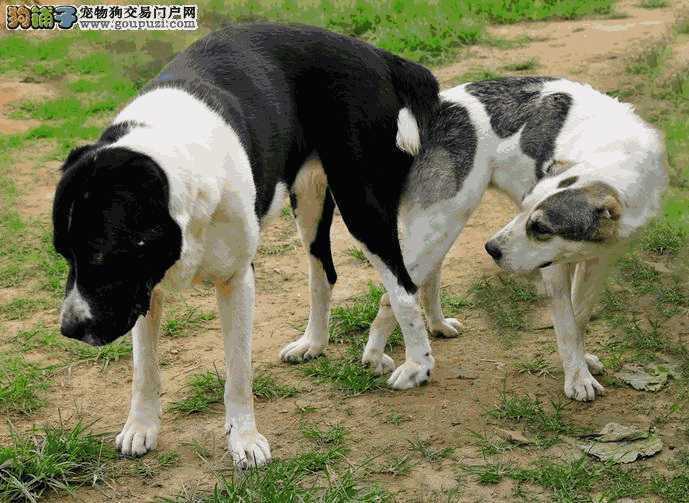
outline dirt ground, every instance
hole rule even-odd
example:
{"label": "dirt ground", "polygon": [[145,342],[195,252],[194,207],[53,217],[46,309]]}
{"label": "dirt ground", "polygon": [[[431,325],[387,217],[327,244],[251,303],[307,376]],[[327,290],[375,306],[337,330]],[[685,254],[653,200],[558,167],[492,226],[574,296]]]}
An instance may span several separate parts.
{"label": "dirt ground", "polygon": [[[407,455],[409,439],[429,439],[435,448],[455,447],[454,457],[434,464],[419,463],[405,477],[373,473],[372,479],[397,495],[396,501],[433,501],[440,493],[457,485],[457,460],[469,465],[483,460],[469,432],[486,432],[491,423],[484,411],[496,404],[502,389],[531,394],[545,402],[564,399],[561,371],[548,378],[516,373],[513,365],[541,353],[559,370],[552,329],[526,330],[516,344],[506,345],[479,311],[467,308],[445,315],[458,317],[465,325],[461,337],[450,340],[433,339],[436,368],[429,386],[402,392],[384,390],[348,398],[325,384],[317,384],[302,375],[297,367],[279,363],[278,353],[283,346],[296,338],[308,315],[307,269],[303,251],[297,246],[281,255],[261,256],[256,262],[257,296],[254,337],[254,367],[270,370],[272,375],[301,389],[294,398],[255,402],[259,429],[270,441],[274,457],[282,458],[298,453],[304,441],[299,429],[300,409],[315,407],[307,421],[327,425],[340,424],[349,431],[347,460],[356,465],[366,459]],[[616,89],[628,55],[667,33],[682,5],[677,1],[668,8],[648,10],[636,7],[636,2],[621,1],[618,8],[627,18],[527,23],[492,28],[492,33],[511,40],[528,34],[532,42],[510,49],[477,45],[461,53],[453,64],[434,70],[444,88],[456,84],[460,76],[476,67],[499,70],[506,65],[536,57],[538,65],[527,73],[567,76],[608,91]],[[188,418],[164,413],[158,450],[176,450],[181,456],[180,462],[149,479],[126,475],[109,484],[52,500],[57,501],[146,501],[158,496],[172,496],[184,487],[206,487],[213,483],[212,469],[231,463],[226,454],[222,409]],[[128,357],[103,368],[97,365],[77,365],[57,378],[50,390],[48,403],[30,419],[36,423],[77,415],[89,422],[97,419],[96,430],[117,433],[126,418],[130,396],[131,362]],[[485,239],[510,219],[515,209],[506,196],[490,189],[444,263],[442,284],[447,290],[463,295],[480,276],[495,274],[498,269],[483,250]],[[188,338],[161,338],[160,353],[164,386],[163,407],[182,396],[189,374],[223,366],[222,342],[217,319],[204,331]],[[663,407],[663,403],[648,404],[638,392],[617,387],[592,404],[571,402],[566,409],[577,425],[597,427],[614,420],[635,424],[648,424],[654,408]],[[365,291],[370,281],[379,282],[374,271],[345,252],[355,245],[338,217],[332,229],[334,259],[339,275],[333,298],[335,306]],[[16,167],[23,193],[19,211],[31,216],[48,214],[57,173],[54,165],[35,167],[30,162]],[[0,133],[18,132],[32,125],[6,117],[7,105],[13,98],[47,96],[51,92],[39,84],[25,84],[1,80],[0,85]],[[511,501],[512,481],[484,487],[467,476],[458,501]],[[298,243],[295,227],[290,219],[280,218],[264,232],[264,244]],[[212,291],[202,288],[184,294],[187,303],[215,311]],[[593,352],[606,327],[600,322],[593,322],[587,344]],[[669,444],[679,436],[672,422],[659,431]],[[565,443],[551,449],[566,458],[579,455]],[[211,451],[206,461],[200,459],[191,447],[195,441]],[[398,414],[406,420],[397,425],[385,421],[390,414]],[[539,327],[548,316],[544,303],[535,322]],[[19,322],[7,322],[7,335],[23,327]],[[13,290],[0,290],[0,299],[13,298]],[[55,324],[57,309],[45,313],[46,319]],[[473,374],[474,379],[458,379],[459,370]],[[12,419],[16,427],[29,426],[29,420]],[[400,348],[392,355],[398,364],[404,359]],[[670,455],[666,449],[648,467]],[[532,456],[528,450],[514,458]]]}

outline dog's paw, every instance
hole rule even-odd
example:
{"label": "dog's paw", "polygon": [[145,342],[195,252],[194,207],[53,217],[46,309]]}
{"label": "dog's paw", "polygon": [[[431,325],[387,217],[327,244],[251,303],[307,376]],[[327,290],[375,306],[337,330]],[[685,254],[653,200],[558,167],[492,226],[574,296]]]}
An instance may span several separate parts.
{"label": "dog's paw", "polygon": [[430,333],[435,337],[448,338],[455,338],[459,336],[462,328],[461,324],[456,318],[447,318],[445,319],[431,324],[429,328]]}
{"label": "dog's paw", "polygon": [[122,454],[126,456],[141,456],[156,448],[157,444],[157,440],[160,428],[160,422],[152,419],[140,418],[129,418],[123,429],[116,437],[115,441],[117,450]]}
{"label": "dog's paw", "polygon": [[418,362],[411,360],[407,360],[395,370],[387,381],[388,385],[395,389],[400,390],[408,389],[422,385],[427,383],[430,379],[431,371],[434,366],[434,358],[430,355],[425,358],[423,362]]}
{"label": "dog's paw", "polygon": [[592,375],[601,375],[604,371],[604,367],[602,363],[597,356],[586,352],[585,356],[585,360],[589,370]]}
{"label": "dog's paw", "polygon": [[394,360],[389,356],[384,353],[366,348],[364,351],[362,358],[362,363],[370,368],[371,372],[376,375],[383,375],[392,372],[395,368]]}
{"label": "dog's paw", "polygon": [[588,367],[574,369],[571,373],[565,373],[565,384],[564,388],[566,396],[577,401],[591,401],[605,393],[605,389],[591,374]]}
{"label": "dog's paw", "polygon": [[271,461],[271,454],[269,444],[265,437],[253,428],[245,430],[241,430],[235,427],[230,430],[229,436],[228,447],[232,456],[234,463],[237,468],[244,469],[260,466]]}
{"label": "dog's paw", "polygon": [[325,345],[314,343],[311,338],[304,334],[303,336],[285,346],[280,353],[280,358],[283,362],[292,363],[298,363],[308,361],[321,355]]}

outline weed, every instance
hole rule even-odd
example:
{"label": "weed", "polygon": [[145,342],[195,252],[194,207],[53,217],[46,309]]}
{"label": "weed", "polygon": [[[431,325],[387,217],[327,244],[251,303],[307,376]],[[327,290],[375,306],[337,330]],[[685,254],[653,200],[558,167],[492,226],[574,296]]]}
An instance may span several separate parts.
{"label": "weed", "polygon": [[504,453],[512,449],[513,445],[506,441],[498,438],[490,437],[486,434],[470,431],[470,434],[476,439],[477,445],[483,457],[491,456]]}
{"label": "weed", "polygon": [[318,446],[322,447],[333,446],[343,446],[346,434],[346,430],[341,425],[336,425],[327,430],[322,430],[316,425],[302,424],[300,429],[302,433],[306,438],[316,442]]}
{"label": "weed", "polygon": [[524,330],[526,326],[526,314],[529,305],[537,301],[538,297],[533,286],[529,283],[511,276],[498,275],[496,279],[483,278],[473,285],[471,289],[475,306],[484,311],[501,332]]}
{"label": "weed", "polygon": [[361,249],[355,247],[351,247],[346,250],[347,254],[362,264],[366,265],[370,265],[367,258],[365,254]]}
{"label": "weed", "polygon": [[468,82],[472,82],[488,80],[497,80],[505,76],[495,71],[490,69],[480,68],[474,68],[454,79],[453,82],[456,86],[457,85]]}
{"label": "weed", "polygon": [[410,455],[403,456],[393,456],[388,459],[375,470],[375,472],[394,476],[400,476],[408,474],[409,472],[415,465],[410,459]]}
{"label": "weed", "polygon": [[500,402],[495,408],[488,411],[489,416],[499,419],[524,424],[531,430],[538,433],[549,433],[556,434],[569,433],[573,431],[572,427],[565,423],[562,416],[563,406],[558,403],[551,403],[552,412],[546,411],[542,403],[537,399],[525,395],[521,396],[505,393],[501,393]]}
{"label": "weed", "polygon": [[278,384],[271,375],[264,373],[257,373],[253,380],[253,392],[256,397],[268,400],[272,400],[278,398],[286,398],[296,395],[299,391],[298,389],[287,384]]}
{"label": "weed", "polygon": [[648,226],[644,232],[641,242],[641,247],[646,251],[659,255],[677,255],[681,249],[685,247],[689,238],[689,233],[686,227],[677,223],[671,222],[665,219],[661,219]]}
{"label": "weed", "polygon": [[168,317],[163,322],[161,326],[161,333],[163,336],[176,337],[181,337],[187,335],[193,330],[205,326],[207,322],[215,319],[215,313],[207,311],[203,311],[195,307],[186,307],[181,312],[177,311],[172,311]]}
{"label": "weed", "polygon": [[335,385],[338,390],[350,395],[356,395],[380,389],[385,386],[385,377],[372,374],[369,370],[363,367],[360,362],[351,358],[345,357],[339,359],[319,358],[301,368],[305,375],[315,378],[317,382],[327,382]]}
{"label": "weed", "polygon": [[[197,374],[191,376],[186,386],[187,390],[187,396],[181,400],[175,401],[170,405],[170,410],[182,414],[193,414],[207,411],[213,405],[223,403],[225,380],[215,368],[214,371],[209,371]],[[292,396],[298,392],[297,388],[276,383],[272,376],[258,372],[253,378],[253,391],[255,396],[268,400]]]}
{"label": "weed", "polygon": [[643,8],[650,9],[663,8],[668,6],[668,1],[666,0],[642,0],[640,1],[639,6]]}
{"label": "weed", "polygon": [[21,356],[1,356],[0,361],[0,412],[30,414],[44,403],[42,394],[48,387],[45,371],[35,365],[28,362]]}
{"label": "weed", "polygon": [[18,297],[0,306],[0,316],[6,320],[24,320],[36,312],[47,309],[51,306],[51,303],[44,299],[40,298],[26,298]]}
{"label": "weed", "polygon": [[9,445],[0,447],[0,501],[35,501],[47,492],[70,491],[82,485],[94,485],[104,480],[108,471],[109,463],[116,455],[109,442],[105,442],[102,436],[90,433],[89,427],[78,421],[73,427],[67,428],[62,424],[55,426],[46,426],[28,433],[11,432],[11,441]]}
{"label": "weed", "polygon": [[433,463],[446,459],[454,453],[455,448],[451,447],[445,447],[439,450],[432,447],[430,440],[423,440],[418,438],[410,442],[409,440],[410,450],[417,453],[428,462]]}
{"label": "weed", "polygon": [[525,374],[523,373],[540,377],[552,377],[552,375],[556,370],[542,355],[538,355],[532,360],[519,362],[514,365],[518,373]]}
{"label": "weed", "polygon": [[270,256],[283,255],[291,251],[296,249],[298,245],[296,241],[292,241],[287,243],[264,244],[260,245],[257,253],[266,256]]}
{"label": "weed", "polygon": [[634,57],[628,64],[626,70],[630,74],[649,77],[656,77],[661,70],[670,53],[670,48],[666,41],[651,46],[646,49],[640,54]]}
{"label": "weed", "polygon": [[539,66],[538,60],[532,57],[526,60],[513,63],[502,66],[504,70],[516,72],[521,71],[529,71],[534,69]]}

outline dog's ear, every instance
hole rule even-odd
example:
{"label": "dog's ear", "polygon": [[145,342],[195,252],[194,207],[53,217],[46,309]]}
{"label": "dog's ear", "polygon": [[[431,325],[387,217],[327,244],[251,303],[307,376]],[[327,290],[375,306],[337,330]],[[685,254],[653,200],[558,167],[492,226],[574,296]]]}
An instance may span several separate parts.
{"label": "dog's ear", "polygon": [[96,147],[96,145],[90,144],[74,148],[68,155],[66,159],[61,168],[63,173],[67,170],[87,153],[93,151]]}
{"label": "dog's ear", "polygon": [[612,194],[608,194],[601,202],[600,206],[598,207],[598,211],[601,218],[616,221],[621,217],[622,211],[622,207],[618,199]]}

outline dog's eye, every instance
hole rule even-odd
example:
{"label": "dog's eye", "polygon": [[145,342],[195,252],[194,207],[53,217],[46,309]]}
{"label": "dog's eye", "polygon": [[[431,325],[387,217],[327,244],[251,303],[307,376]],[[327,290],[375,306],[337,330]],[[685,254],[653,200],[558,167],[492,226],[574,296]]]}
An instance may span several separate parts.
{"label": "dog's eye", "polygon": [[554,230],[546,224],[538,220],[534,220],[529,222],[528,229],[529,233],[538,239],[542,239],[543,240],[551,238],[554,234]]}

